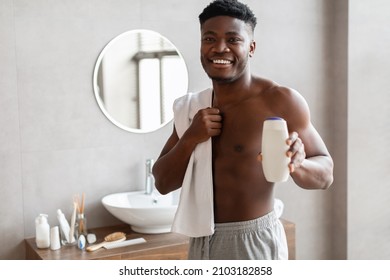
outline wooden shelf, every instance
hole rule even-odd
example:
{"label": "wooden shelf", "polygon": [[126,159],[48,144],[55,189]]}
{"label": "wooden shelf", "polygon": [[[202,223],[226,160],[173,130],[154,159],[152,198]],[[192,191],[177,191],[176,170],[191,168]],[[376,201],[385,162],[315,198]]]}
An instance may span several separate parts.
{"label": "wooden shelf", "polygon": [[[30,238],[25,240],[26,248],[26,259],[31,260],[122,260],[182,260],[187,259],[188,237],[175,233],[153,234],[144,234],[133,232],[129,225],[124,224],[114,226],[91,229],[90,232],[96,234],[97,238],[97,242],[103,241],[104,237],[112,232],[121,231],[126,233],[128,239],[132,239],[142,237],[148,242],[129,246],[112,249],[105,249],[103,248],[93,252],[88,252],[77,248],[77,246],[62,246],[59,250],[39,249],[36,247],[35,238]],[[287,237],[289,249],[289,259],[295,259],[295,224],[285,220],[281,220],[285,229]]]}
{"label": "wooden shelf", "polygon": [[128,239],[132,239],[142,237],[148,242],[114,249],[101,249],[91,252],[78,249],[77,246],[62,246],[60,250],[40,249],[36,248],[35,238],[26,239],[26,259],[57,260],[78,260],[109,259],[115,260],[126,259],[187,259],[188,237],[175,233],[153,234],[144,234],[136,233],[131,230],[129,225],[124,224],[120,225],[93,229],[89,232],[97,235],[97,243],[103,241],[105,236],[113,232],[120,231],[126,233]]}

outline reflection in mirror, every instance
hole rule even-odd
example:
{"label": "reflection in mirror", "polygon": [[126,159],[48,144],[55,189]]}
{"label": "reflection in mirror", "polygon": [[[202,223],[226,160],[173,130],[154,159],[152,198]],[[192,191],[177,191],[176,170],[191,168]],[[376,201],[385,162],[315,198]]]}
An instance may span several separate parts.
{"label": "reflection in mirror", "polygon": [[187,93],[188,85],[188,74],[186,66],[182,57],[174,45],[164,37],[154,31],[144,30],[133,30],[121,34],[108,43],[99,56],[95,67],[93,81],[95,96],[100,107],[106,117],[119,127],[128,131],[137,132],[148,132],[156,130],[171,121],[173,117],[172,106],[174,99]]}

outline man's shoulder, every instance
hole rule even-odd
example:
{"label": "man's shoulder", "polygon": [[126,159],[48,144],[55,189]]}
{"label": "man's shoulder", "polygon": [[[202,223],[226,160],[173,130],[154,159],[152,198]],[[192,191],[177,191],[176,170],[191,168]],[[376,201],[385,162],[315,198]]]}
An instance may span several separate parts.
{"label": "man's shoulder", "polygon": [[285,101],[291,100],[292,101],[299,99],[303,99],[302,95],[295,89],[294,88],[282,85],[270,80],[266,80],[262,82],[263,88],[263,93],[267,94],[269,97],[273,98],[282,99]]}
{"label": "man's shoulder", "polygon": [[287,97],[290,95],[294,95],[299,94],[297,91],[290,87],[284,86],[279,84],[273,80],[267,78],[259,77],[253,77],[252,81],[253,81],[255,88],[257,88],[259,92],[260,93],[265,94],[270,96],[268,97]]}
{"label": "man's shoulder", "polygon": [[277,110],[281,108],[295,108],[293,109],[299,111],[304,110],[301,112],[307,111],[308,107],[307,103],[304,97],[295,89],[291,87],[279,84],[277,82],[267,79],[257,78],[257,84],[261,87],[260,94],[261,98],[265,99],[270,106],[276,106]]}

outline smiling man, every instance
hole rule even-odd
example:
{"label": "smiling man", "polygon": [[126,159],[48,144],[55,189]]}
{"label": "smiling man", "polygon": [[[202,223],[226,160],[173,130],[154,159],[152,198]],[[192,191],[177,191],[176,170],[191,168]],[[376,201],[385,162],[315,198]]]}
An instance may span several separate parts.
{"label": "smiling man", "polygon": [[[296,91],[252,74],[250,68],[250,58],[254,55],[256,47],[254,36],[256,18],[248,6],[234,0],[216,0],[208,5],[199,16],[201,31],[201,45],[200,54],[202,66],[212,82],[212,88],[198,93],[185,96],[175,102],[175,124],[173,130],[153,168],[157,188],[163,195],[182,187],[181,199],[173,227],[174,231],[190,236],[189,259],[286,259],[288,255],[285,232],[273,208],[274,198],[274,184],[266,181],[262,170],[261,159],[261,145],[263,122],[268,117],[277,116],[285,119],[288,125],[289,137],[286,142],[290,147],[286,155],[290,158],[290,176],[299,187],[306,189],[327,189],[333,181],[333,161],[321,137],[311,123],[308,105],[302,96]],[[207,211],[210,203],[211,210]]]}

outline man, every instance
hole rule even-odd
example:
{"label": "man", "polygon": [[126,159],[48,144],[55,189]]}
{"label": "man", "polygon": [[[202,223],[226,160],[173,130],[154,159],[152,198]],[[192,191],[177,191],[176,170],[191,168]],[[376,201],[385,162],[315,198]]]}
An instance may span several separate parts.
{"label": "man", "polygon": [[327,189],[333,181],[333,161],[323,141],[311,123],[308,105],[298,92],[269,80],[253,75],[250,70],[250,58],[255,53],[254,29],[256,25],[256,18],[246,5],[234,0],[216,0],[208,5],[199,16],[201,28],[201,62],[205,71],[212,81],[211,106],[198,109],[187,128],[179,137],[176,119],[173,131],[153,168],[157,189],[164,194],[174,191],[182,186],[193,153],[197,146],[211,139],[212,147],[211,162],[212,166],[213,214],[214,229],[210,235],[190,238],[189,259],[287,259],[287,245],[283,227],[273,211],[274,195],[274,184],[266,181],[262,172],[261,155],[262,124],[266,118],[276,116],[285,119],[288,125],[289,137],[286,141],[290,148],[286,154],[291,160],[289,165],[290,175],[296,184],[305,189]]}

